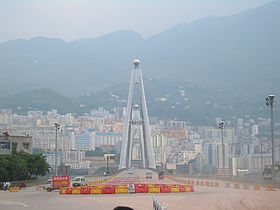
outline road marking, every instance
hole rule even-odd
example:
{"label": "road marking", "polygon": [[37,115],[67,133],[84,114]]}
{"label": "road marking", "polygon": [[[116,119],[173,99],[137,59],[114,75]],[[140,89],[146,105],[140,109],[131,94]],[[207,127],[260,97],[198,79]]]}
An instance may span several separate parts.
{"label": "road marking", "polygon": [[4,201],[0,200],[0,205],[18,205],[26,207],[28,207],[28,205],[24,203],[20,202],[6,201]]}

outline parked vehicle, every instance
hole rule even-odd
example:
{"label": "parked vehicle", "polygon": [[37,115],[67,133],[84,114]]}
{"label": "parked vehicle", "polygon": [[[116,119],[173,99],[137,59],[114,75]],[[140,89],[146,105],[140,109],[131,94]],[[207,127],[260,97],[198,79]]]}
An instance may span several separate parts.
{"label": "parked vehicle", "polygon": [[165,172],[162,171],[158,172],[158,179],[164,179],[164,173]]}
{"label": "parked vehicle", "polygon": [[104,172],[104,176],[110,176],[110,172],[109,171],[105,171],[107,172]]}
{"label": "parked vehicle", "polygon": [[87,181],[86,183],[85,177],[81,176],[77,177],[75,177],[72,183],[73,187],[82,186],[87,186]]}
{"label": "parked vehicle", "polygon": [[146,174],[146,179],[152,179],[153,173],[150,171],[146,172],[145,176]]}
{"label": "parked vehicle", "polygon": [[3,191],[9,190],[9,188],[11,184],[10,182],[3,182],[2,186],[2,190],[5,190]]}
{"label": "parked vehicle", "polygon": [[44,189],[48,191],[49,192],[51,192],[54,188],[53,189],[52,179],[47,179],[44,184]]}
{"label": "parked vehicle", "polygon": [[70,185],[70,177],[68,176],[54,176],[50,179],[47,179],[44,184],[44,189],[48,191],[49,192],[50,192],[55,189],[58,189],[62,187],[69,187]]}

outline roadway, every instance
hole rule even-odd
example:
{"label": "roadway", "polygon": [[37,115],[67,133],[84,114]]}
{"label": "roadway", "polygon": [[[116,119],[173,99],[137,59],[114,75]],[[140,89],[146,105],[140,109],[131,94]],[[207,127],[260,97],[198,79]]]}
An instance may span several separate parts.
{"label": "roadway", "polygon": [[[129,206],[137,210],[147,210],[152,209],[152,197],[154,196],[170,210],[224,210],[235,210],[233,209],[244,210],[252,209],[257,210],[276,210],[280,209],[280,191],[272,192],[261,190],[261,191],[226,188],[222,186],[218,188],[202,186],[195,186],[195,192],[191,193],[179,193],[157,194],[137,194],[105,195],[59,195],[58,191],[54,192],[37,191],[36,188],[28,188],[16,193],[6,192],[0,191],[0,210],[62,210],[110,210],[117,206],[122,205]],[[130,174],[126,171],[120,174],[108,184],[138,182],[145,183],[174,183],[174,181],[166,179],[164,180],[157,180],[157,177],[154,175],[152,180],[145,180],[145,171],[135,169],[134,174]]]}

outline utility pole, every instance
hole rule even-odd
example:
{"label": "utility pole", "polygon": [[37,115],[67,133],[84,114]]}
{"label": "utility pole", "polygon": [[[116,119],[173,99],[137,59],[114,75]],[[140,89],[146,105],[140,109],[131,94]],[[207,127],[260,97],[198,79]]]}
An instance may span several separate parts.
{"label": "utility pole", "polygon": [[57,164],[57,155],[58,151],[57,144],[57,135],[58,131],[60,128],[60,124],[56,122],[55,124],[54,122],[55,128],[55,175],[57,176],[58,175]]}
{"label": "utility pole", "polygon": [[271,146],[272,156],[272,182],[274,179],[274,174],[275,176],[274,169],[275,164],[274,159],[274,131],[273,114],[273,110],[274,100],[275,96],[273,95],[268,95],[270,96],[266,97],[266,105],[270,107],[271,109],[271,140],[272,148]]}
{"label": "utility pole", "polygon": [[224,132],[225,122],[223,121],[222,120],[219,124],[219,128],[221,129],[222,141],[222,174],[225,175],[225,170],[224,172],[225,166],[225,158],[224,143]]}
{"label": "utility pole", "polygon": [[109,165],[108,167],[109,156],[107,154],[106,159],[106,164],[107,162],[106,167],[107,165],[106,170],[106,174],[109,174]]}

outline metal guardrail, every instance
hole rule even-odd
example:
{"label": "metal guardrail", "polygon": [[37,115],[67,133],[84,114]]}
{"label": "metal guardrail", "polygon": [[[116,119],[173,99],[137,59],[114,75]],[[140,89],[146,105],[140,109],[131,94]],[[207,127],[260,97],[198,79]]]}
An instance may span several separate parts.
{"label": "metal guardrail", "polygon": [[153,197],[153,210],[169,210],[164,206],[163,206],[159,200],[157,198]]}

